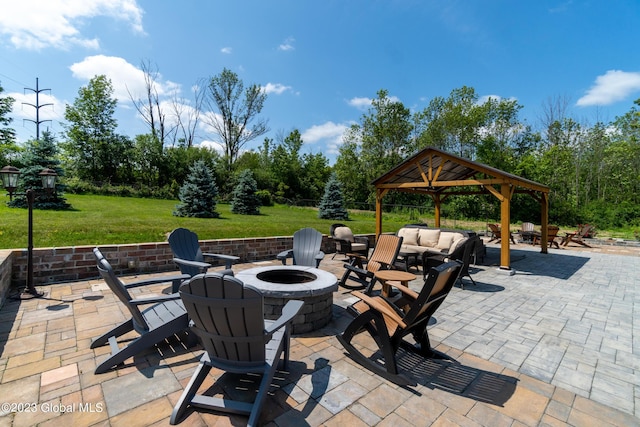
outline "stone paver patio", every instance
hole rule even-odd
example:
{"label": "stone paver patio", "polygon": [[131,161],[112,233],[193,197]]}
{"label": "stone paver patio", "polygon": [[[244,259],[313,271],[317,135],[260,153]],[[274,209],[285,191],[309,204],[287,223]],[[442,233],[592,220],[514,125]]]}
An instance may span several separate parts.
{"label": "stone paver patio", "polygon": [[[517,245],[512,251],[512,266],[518,273],[509,277],[490,264],[498,258],[497,246],[489,244],[486,263],[471,270],[477,284],[453,289],[429,329],[437,349],[453,357],[458,363],[417,360],[414,375],[418,385],[404,389],[377,376],[350,360],[335,337],[351,319],[344,309],[353,299],[342,289],[335,293],[332,323],[318,331],[293,337],[290,370],[277,377],[260,419],[267,426],[429,426],[534,426],[538,425],[621,426],[640,425],[640,322],[635,305],[640,304],[640,251],[629,248],[624,256],[605,247],[593,250],[553,250],[548,255],[526,245]],[[196,366],[201,351],[198,347],[186,349],[176,337],[130,360],[120,369],[94,376],[95,362],[108,352],[108,347],[90,350],[90,340],[126,318],[124,309],[99,279],[45,286],[46,299],[6,302],[0,313],[0,427],[42,425],[106,426],[167,425],[171,410]],[[193,412],[180,425],[243,425],[245,417]],[[341,275],[342,262],[327,255],[320,268]],[[240,270],[266,264],[262,262],[237,266]],[[410,285],[420,287],[420,279]]]}

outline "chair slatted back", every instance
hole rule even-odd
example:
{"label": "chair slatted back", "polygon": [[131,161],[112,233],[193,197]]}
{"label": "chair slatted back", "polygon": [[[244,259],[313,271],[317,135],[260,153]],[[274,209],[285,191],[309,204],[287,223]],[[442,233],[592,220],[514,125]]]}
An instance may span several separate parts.
{"label": "chair slatted back", "polygon": [[270,336],[265,335],[263,311],[263,296],[256,288],[244,284],[239,280],[230,276],[223,276],[216,273],[198,274],[180,286],[180,295],[190,318],[193,322],[192,330],[200,339],[212,362],[231,363],[240,367],[262,366],[265,362],[265,343],[269,341]]}
{"label": "chair slatted back", "polygon": [[535,227],[533,223],[527,222],[523,222],[522,224],[522,228],[521,230],[525,232],[533,232]]}
{"label": "chair slatted back", "polygon": [[98,260],[98,271],[111,290],[127,308],[132,316],[135,330],[141,333],[149,330],[149,327],[138,307],[132,304],[131,303],[132,298],[121,280],[116,275],[111,265],[102,255],[96,247],[94,250],[94,254]]}
{"label": "chair slatted back", "polygon": [[431,268],[425,281],[424,285],[415,301],[411,305],[404,317],[404,322],[412,328],[428,320],[442,303],[452,288],[457,279],[461,263],[458,261],[451,261],[436,267]]}
{"label": "chair slatted back", "polygon": [[320,250],[322,242],[322,234],[313,228],[304,228],[295,232],[293,238],[293,263],[296,265],[316,267],[316,256]]}
{"label": "chair slatted back", "polygon": [[381,234],[378,238],[372,254],[367,263],[367,271],[374,273],[380,270],[385,265],[393,265],[396,260],[402,244],[403,238],[395,235],[387,234]]}
{"label": "chair slatted back", "polygon": [[577,235],[579,238],[583,238],[590,235],[592,232],[593,226],[589,224],[582,224],[584,225],[580,225],[577,231]]}
{"label": "chair slatted back", "polygon": [[487,224],[492,233],[493,233],[495,238],[501,238],[501,229],[500,229],[498,224],[495,224],[489,223]]}
{"label": "chair slatted back", "polygon": [[[168,238],[168,242],[174,255],[174,257],[190,261],[204,262],[204,258],[199,243],[197,234],[185,228],[175,228],[170,234]],[[181,273],[193,276],[200,273],[200,268],[180,265]]]}

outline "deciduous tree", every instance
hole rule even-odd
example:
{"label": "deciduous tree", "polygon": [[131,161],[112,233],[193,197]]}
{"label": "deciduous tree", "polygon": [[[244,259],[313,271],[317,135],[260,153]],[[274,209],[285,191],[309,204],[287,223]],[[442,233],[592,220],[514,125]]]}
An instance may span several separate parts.
{"label": "deciduous tree", "polygon": [[203,105],[209,109],[213,114],[205,115],[203,119],[214,131],[220,139],[220,143],[224,150],[228,172],[231,173],[233,165],[242,149],[246,143],[268,132],[267,120],[259,117],[267,96],[260,86],[253,84],[245,89],[244,84],[237,74],[225,68],[220,74],[210,78],[206,83],[206,92]]}
{"label": "deciduous tree", "polygon": [[118,182],[118,168],[126,159],[131,143],[129,139],[116,134],[117,122],[114,116],[117,101],[113,96],[113,88],[110,80],[105,75],[98,75],[91,79],[87,86],[80,88],[77,96],[72,105],[67,105],[65,111],[65,118],[69,123],[65,125],[67,141],[62,145],[71,168],[81,180]]}
{"label": "deciduous tree", "polygon": [[0,83],[0,167],[8,163],[9,156],[13,153],[17,151],[17,147],[15,143],[15,130],[9,127],[13,119],[7,115],[12,111],[12,106],[15,101],[12,97],[6,96],[2,96],[4,90]]}

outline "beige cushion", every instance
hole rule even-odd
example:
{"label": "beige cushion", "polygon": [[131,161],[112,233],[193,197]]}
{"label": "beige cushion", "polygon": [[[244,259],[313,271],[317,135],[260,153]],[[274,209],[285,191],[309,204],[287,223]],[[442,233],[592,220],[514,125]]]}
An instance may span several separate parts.
{"label": "beige cushion", "polygon": [[334,234],[337,239],[345,240],[350,242],[354,242],[354,236],[350,228],[348,227],[338,227],[334,229]]}
{"label": "beige cushion", "polygon": [[420,246],[433,247],[437,245],[441,231],[438,229],[419,229],[418,234],[418,242]]}
{"label": "beige cushion", "polygon": [[448,232],[441,232],[439,238],[437,245],[436,243],[436,248],[441,249],[447,250],[451,247],[454,237],[454,233]]}
{"label": "beige cushion", "polygon": [[466,238],[464,237],[458,237],[456,236],[451,245],[448,251],[448,253],[452,253],[462,244],[466,241]]}
{"label": "beige cushion", "polygon": [[403,237],[403,245],[418,245],[418,228],[401,228],[398,232],[398,237]]}
{"label": "beige cushion", "polygon": [[364,243],[352,243],[351,246],[352,251],[357,252],[365,251],[367,249],[367,245]]}

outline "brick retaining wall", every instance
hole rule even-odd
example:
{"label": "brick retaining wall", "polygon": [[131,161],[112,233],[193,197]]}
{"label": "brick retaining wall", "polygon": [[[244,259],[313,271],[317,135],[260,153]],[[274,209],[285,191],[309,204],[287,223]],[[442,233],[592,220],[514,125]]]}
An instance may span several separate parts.
{"label": "brick retaining wall", "polygon": [[13,256],[13,251],[9,250],[0,250],[0,308],[6,299],[11,285],[11,276]]}
{"label": "brick retaining wall", "polygon": [[[92,251],[95,246],[74,246],[76,247],[38,248],[33,249],[34,285],[39,286],[55,283],[85,280],[99,277],[96,267],[96,262]],[[151,273],[178,270],[172,260],[173,255],[167,242],[148,243],[98,246],[113,266],[117,274],[123,275],[141,273]],[[219,253],[240,256],[240,262],[275,259],[277,254],[292,247],[293,236],[279,236],[281,237],[247,238],[211,240],[200,241],[202,251],[206,253]],[[0,251],[0,306],[2,306],[10,287],[24,286],[27,274],[27,249]],[[322,250],[328,254],[335,252],[335,245],[327,235],[323,236]],[[373,234],[369,236],[373,242]]]}
{"label": "brick retaining wall", "polygon": [[[38,286],[54,283],[83,280],[98,277],[95,260],[92,251],[95,246],[75,246],[77,247],[37,248],[33,249],[34,273],[34,285]],[[146,273],[176,270],[171,250],[167,242],[115,245],[98,245],[118,274]],[[282,236],[278,237],[225,239],[200,241],[202,252],[229,254],[241,257],[239,262],[274,259],[277,254],[292,247],[292,236]],[[12,259],[11,284],[17,286],[24,283],[27,273],[27,250],[14,250]],[[335,252],[334,244],[327,235],[323,236],[322,250],[327,254]]]}

